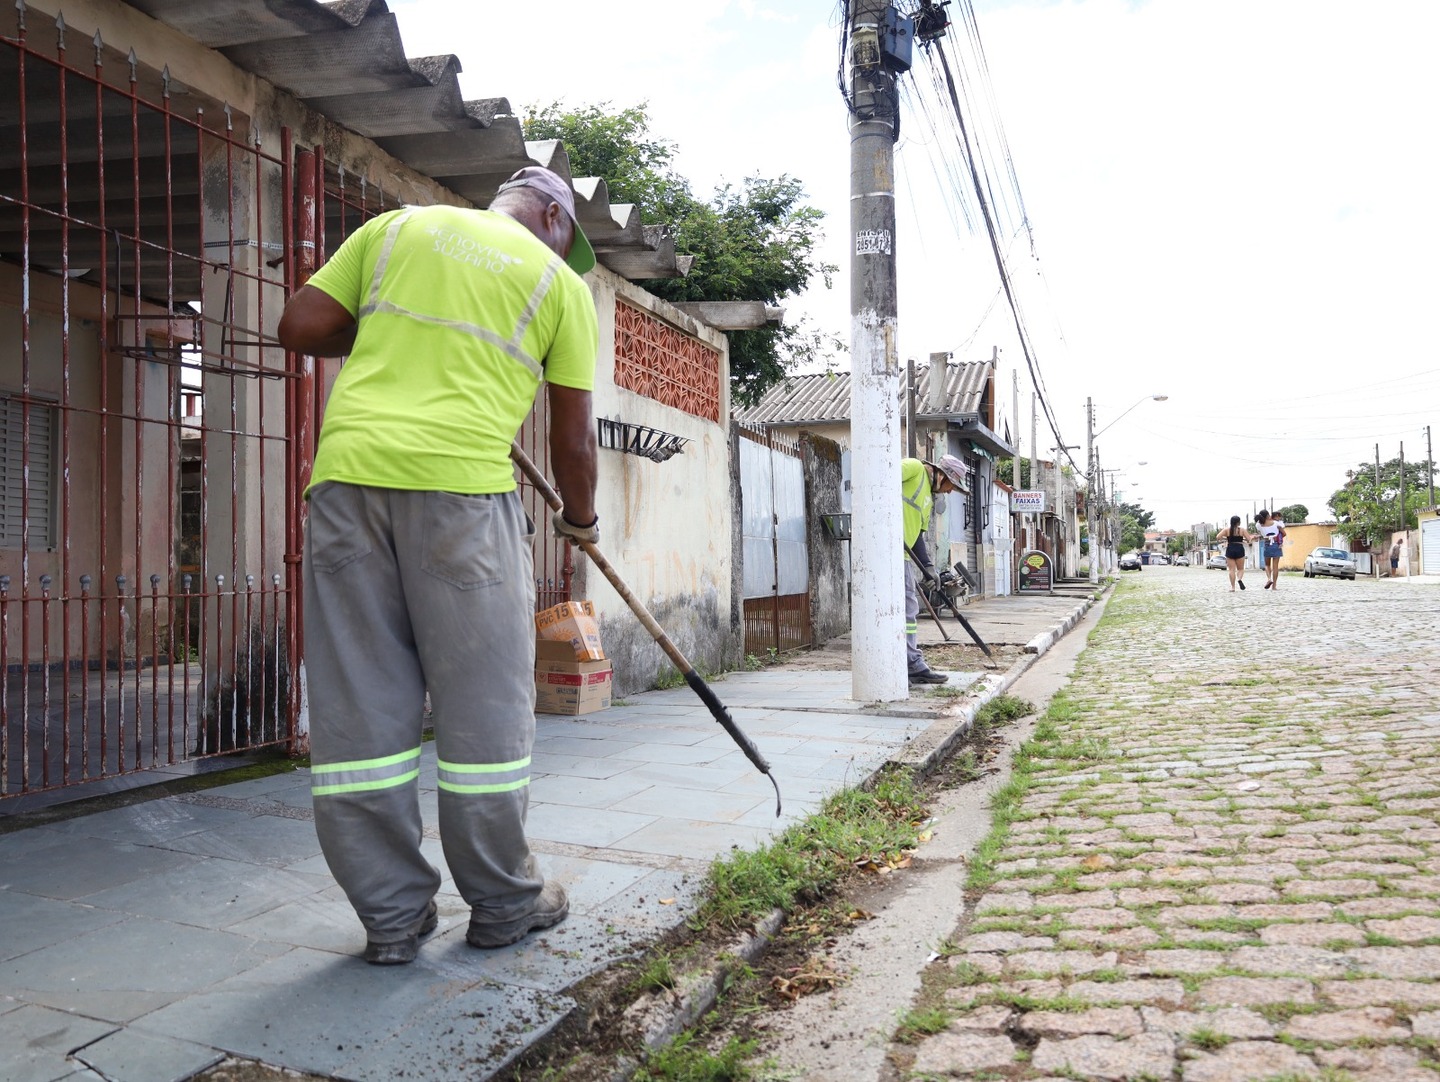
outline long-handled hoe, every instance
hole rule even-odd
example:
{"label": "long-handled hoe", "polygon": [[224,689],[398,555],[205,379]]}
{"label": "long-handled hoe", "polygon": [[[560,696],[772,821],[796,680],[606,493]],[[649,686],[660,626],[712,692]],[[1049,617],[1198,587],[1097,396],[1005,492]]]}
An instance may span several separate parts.
{"label": "long-handled hoe", "polygon": [[[646,608],[632,593],[616,571],[595,545],[582,541],[575,542],[603,574],[682,675],[686,682],[755,767],[771,781],[777,796],[776,816],[781,815],[781,794],[769,765],[748,737],[743,733],[715,694]],[[553,511],[562,511],[563,505],[560,496],[519,446],[512,442],[510,456]]]}

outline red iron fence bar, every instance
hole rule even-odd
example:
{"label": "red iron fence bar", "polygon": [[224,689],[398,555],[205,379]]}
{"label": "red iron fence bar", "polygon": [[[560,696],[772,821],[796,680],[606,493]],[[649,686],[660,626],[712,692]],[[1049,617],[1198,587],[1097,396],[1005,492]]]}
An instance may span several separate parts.
{"label": "red iron fence bar", "polygon": [[192,114],[175,112],[169,77],[93,36],[82,64],[71,61],[63,19],[27,28],[21,3],[14,35],[0,43],[0,277],[0,345],[0,752],[0,796],[16,796],[231,750],[293,741],[297,592],[289,571],[296,417],[292,401],[299,377],[273,338],[273,325],[293,282],[288,246],[294,199],[288,136],[268,150],[251,119],[189,87]]}

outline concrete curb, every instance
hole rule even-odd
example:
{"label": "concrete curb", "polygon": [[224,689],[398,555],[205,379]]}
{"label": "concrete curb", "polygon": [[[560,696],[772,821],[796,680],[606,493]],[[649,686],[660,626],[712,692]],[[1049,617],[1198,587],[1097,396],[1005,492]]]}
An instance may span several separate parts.
{"label": "concrete curb", "polygon": [[[1113,585],[1113,580],[1100,584],[1094,592],[1050,630],[1027,642],[1024,655],[1016,660],[1004,674],[982,678],[983,689],[938,723],[951,726],[951,732],[918,758],[892,759],[859,783],[864,786],[890,765],[904,765],[925,777],[934,772],[969,733],[979,709],[1003,693],[1090,610]],[[677,997],[673,1010],[664,1018],[645,1029],[644,1045],[655,1050],[700,1018],[714,1006],[736,962],[750,963],[762,956],[789,914],[777,908],[747,936],[742,937],[734,951],[708,968],[697,971],[687,980],[688,991]],[[610,1077],[612,1082],[628,1082],[642,1064],[626,1060]]]}
{"label": "concrete curb", "polygon": [[1097,587],[1095,593],[1074,609],[1054,628],[1035,637],[1026,644],[1024,649],[1027,654],[1039,655],[1044,653],[1060,638],[1076,625],[1109,586],[1108,582]]}
{"label": "concrete curb", "polygon": [[[915,755],[906,755],[891,760],[887,765],[898,764],[913,769],[926,778],[937,769],[969,734],[979,711],[987,704],[1004,693],[1046,652],[1076,625],[1113,585],[1113,581],[1100,584],[1094,593],[1071,611],[1052,629],[1033,638],[1024,647],[1025,653],[998,677],[982,677],[983,688],[950,713],[914,742]],[[947,734],[939,735],[934,731],[944,724],[954,726]],[[933,736],[929,742],[925,736]]]}

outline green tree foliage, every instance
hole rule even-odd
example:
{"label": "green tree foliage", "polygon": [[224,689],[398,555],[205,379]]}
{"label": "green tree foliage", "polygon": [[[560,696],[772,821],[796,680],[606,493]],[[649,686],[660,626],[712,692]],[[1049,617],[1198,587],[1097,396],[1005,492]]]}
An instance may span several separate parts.
{"label": "green tree foliage", "polygon": [[[686,278],[647,281],[648,290],[669,301],[760,301],[775,307],[800,294],[817,278],[829,289],[836,267],[819,259],[823,212],[805,203],[803,187],[794,177],[747,177],[739,186],[721,186],[707,203],[694,197],[688,181],[673,170],[674,144],[651,136],[646,104],[615,111],[607,103],[570,108],[556,104],[530,108],[522,123],[527,140],[561,139],[568,154],[573,175],[604,177],[612,203],[635,203],[644,222],[670,226],[678,253],[694,256],[694,264]],[[798,365],[830,361],[845,348],[842,341],[803,321],[729,333],[731,392],[738,405],[751,404]]]}
{"label": "green tree foliage", "polygon": [[[1023,491],[1030,489],[1030,472],[1028,459],[1022,458],[1018,459],[1010,458],[996,461],[996,475],[999,480],[1015,489]],[[1016,465],[1018,461],[1018,481],[1013,479],[1017,471]]]}
{"label": "green tree foliage", "polygon": [[1168,555],[1186,553],[1195,547],[1195,535],[1189,531],[1177,533],[1166,541],[1166,551]]}
{"label": "green tree foliage", "polygon": [[1307,506],[1299,503],[1280,508],[1275,512],[1281,521],[1287,524],[1300,524],[1306,521],[1309,513]]}
{"label": "green tree foliage", "polygon": [[1134,513],[1125,509],[1130,505],[1121,505],[1120,520],[1120,532],[1121,546],[1120,551],[1124,552],[1137,551],[1144,548],[1146,527],[1141,523]]}
{"label": "green tree foliage", "polygon": [[1128,515],[1135,520],[1142,534],[1142,544],[1143,542],[1143,532],[1150,529],[1154,524],[1155,519],[1153,513],[1145,510],[1139,504],[1121,503],[1117,507],[1122,516]]}
{"label": "green tree foliage", "polygon": [[1398,456],[1379,466],[1378,483],[1374,463],[1360,463],[1358,468],[1347,472],[1347,482],[1329,498],[1328,504],[1340,521],[1335,531],[1348,539],[1379,545],[1390,531],[1417,526],[1416,511],[1428,505],[1428,486],[1434,475],[1427,463],[1409,462],[1404,464],[1405,506],[1402,526],[1400,499],[1401,462]]}

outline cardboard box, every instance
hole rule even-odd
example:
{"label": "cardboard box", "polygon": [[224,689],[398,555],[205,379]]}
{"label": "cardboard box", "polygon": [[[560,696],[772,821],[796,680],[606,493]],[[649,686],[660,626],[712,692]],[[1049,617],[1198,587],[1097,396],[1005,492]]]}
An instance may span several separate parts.
{"label": "cardboard box", "polygon": [[537,638],[536,649],[536,713],[579,715],[609,708],[612,698],[612,666],[605,660],[576,661],[570,643]]}
{"label": "cardboard box", "polygon": [[569,643],[573,650],[573,661],[602,661],[605,657],[600,640],[593,601],[565,602],[537,613],[535,623],[538,639],[543,640]]}

